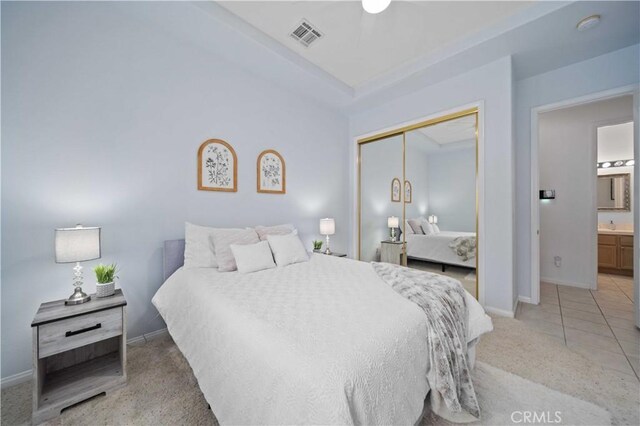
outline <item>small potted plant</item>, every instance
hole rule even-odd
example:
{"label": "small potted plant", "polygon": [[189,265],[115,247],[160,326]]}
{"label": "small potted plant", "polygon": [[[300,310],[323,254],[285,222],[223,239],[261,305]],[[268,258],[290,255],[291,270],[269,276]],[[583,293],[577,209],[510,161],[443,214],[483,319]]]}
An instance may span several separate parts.
{"label": "small potted plant", "polygon": [[114,264],[106,265],[100,264],[94,267],[94,271],[96,275],[97,282],[96,287],[96,293],[97,297],[105,297],[112,296],[115,291],[115,279],[119,277],[115,276],[117,270],[115,262]]}
{"label": "small potted plant", "polygon": [[313,247],[314,251],[320,251],[322,247],[323,242],[320,240],[314,240],[313,243]]}

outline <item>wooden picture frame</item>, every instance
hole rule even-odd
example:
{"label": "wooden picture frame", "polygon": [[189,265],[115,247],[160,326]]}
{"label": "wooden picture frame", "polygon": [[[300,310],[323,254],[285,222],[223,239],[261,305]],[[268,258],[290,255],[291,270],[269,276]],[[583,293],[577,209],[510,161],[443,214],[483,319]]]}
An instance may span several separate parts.
{"label": "wooden picture frame", "polygon": [[401,201],[401,197],[402,191],[400,180],[397,178],[393,178],[392,182],[391,183],[391,201],[394,202],[399,202]]}
{"label": "wooden picture frame", "polygon": [[232,146],[223,140],[217,139],[208,139],[200,145],[198,152],[198,190],[230,192],[237,192],[237,169],[238,165],[237,156]]}
{"label": "wooden picture frame", "polygon": [[404,191],[404,202],[408,204],[413,202],[412,201],[412,185],[409,180],[405,180]]}
{"label": "wooden picture frame", "polygon": [[256,165],[257,193],[280,194],[286,194],[286,166],[284,158],[276,151],[271,148],[260,153],[257,159]]}

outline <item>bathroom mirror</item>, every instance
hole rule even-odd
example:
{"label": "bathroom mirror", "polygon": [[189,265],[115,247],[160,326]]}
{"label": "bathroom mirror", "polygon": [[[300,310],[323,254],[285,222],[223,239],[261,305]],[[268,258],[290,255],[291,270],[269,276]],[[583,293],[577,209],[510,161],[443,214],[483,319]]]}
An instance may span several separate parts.
{"label": "bathroom mirror", "polygon": [[597,203],[598,211],[630,211],[630,173],[624,173],[622,174],[612,174],[598,175],[597,180]]}

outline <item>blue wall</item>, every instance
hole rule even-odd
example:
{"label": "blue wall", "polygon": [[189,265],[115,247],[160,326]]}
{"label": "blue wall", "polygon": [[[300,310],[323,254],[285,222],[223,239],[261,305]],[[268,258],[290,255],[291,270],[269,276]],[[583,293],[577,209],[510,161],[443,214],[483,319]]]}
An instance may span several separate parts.
{"label": "blue wall", "polygon": [[[31,369],[31,320],[41,302],[68,297],[72,291],[72,265],[53,263],[53,228],[78,224],[103,226],[103,262],[117,262],[121,269],[119,283],[128,298],[128,333],[130,338],[164,327],[150,301],[161,282],[162,240],[183,237],[184,221],[224,227],[291,222],[298,226],[307,247],[317,235],[319,217],[335,216],[338,230],[331,243],[338,252],[347,249],[347,118],[308,99],[282,89],[211,52],[185,42],[157,27],[131,18],[112,3],[2,3],[2,13],[2,378]],[[235,147],[239,164],[238,193],[219,193],[196,190],[196,153],[201,142],[212,137],[224,139]],[[256,159],[262,149],[277,149],[287,161],[287,195],[256,194]],[[96,262],[85,263],[86,291],[95,291],[91,268]],[[173,7],[162,3],[146,3],[147,8]],[[230,41],[212,39],[211,44]]]}

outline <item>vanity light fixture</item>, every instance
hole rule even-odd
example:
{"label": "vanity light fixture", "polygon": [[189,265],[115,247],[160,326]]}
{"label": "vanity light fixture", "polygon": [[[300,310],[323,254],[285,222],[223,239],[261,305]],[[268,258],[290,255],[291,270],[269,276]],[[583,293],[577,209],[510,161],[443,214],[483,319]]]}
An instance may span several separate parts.
{"label": "vanity light fixture", "polygon": [[362,0],[362,6],[365,11],[371,14],[377,14],[385,10],[390,4],[391,0]]}
{"label": "vanity light fixture", "polygon": [[577,30],[581,32],[585,31],[594,27],[600,22],[601,18],[601,16],[597,14],[595,14],[587,17],[579,21],[576,26]]}
{"label": "vanity light fixture", "polygon": [[629,159],[627,160],[620,160],[603,162],[599,162],[597,163],[597,167],[598,169],[602,168],[619,167],[629,166],[633,166],[635,163],[634,159]]}

